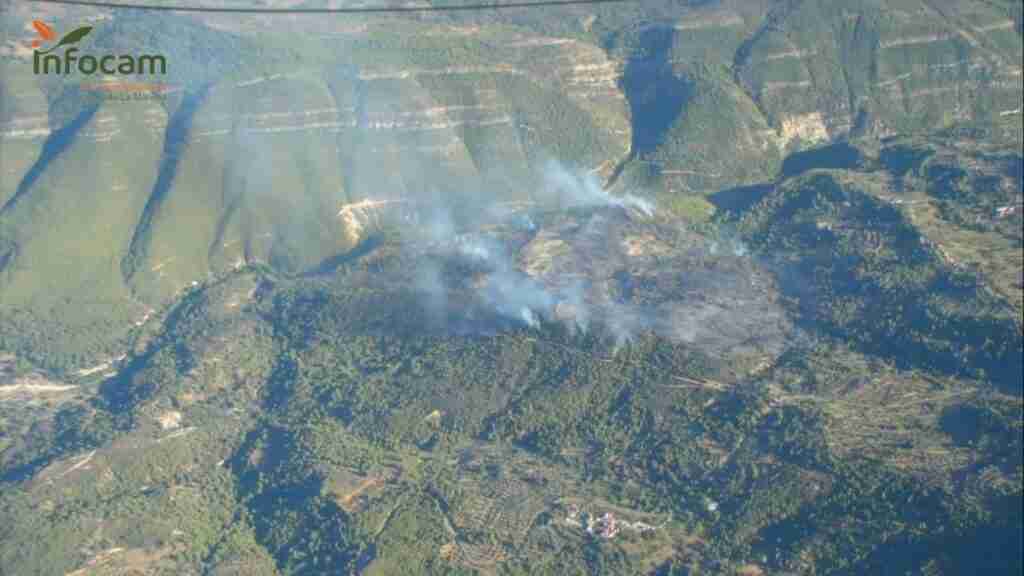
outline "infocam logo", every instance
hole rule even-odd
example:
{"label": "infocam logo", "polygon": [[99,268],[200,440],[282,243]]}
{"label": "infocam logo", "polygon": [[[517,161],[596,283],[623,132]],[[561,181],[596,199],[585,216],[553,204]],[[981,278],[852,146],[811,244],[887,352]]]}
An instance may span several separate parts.
{"label": "infocam logo", "polygon": [[[83,75],[92,75],[98,73],[105,75],[165,75],[167,71],[167,63],[164,55],[154,54],[133,55],[125,54],[80,54],[77,45],[91,33],[93,28],[89,26],[80,27],[66,34],[50,48],[42,50],[37,49],[45,43],[56,39],[57,35],[50,26],[38,20],[31,23],[39,36],[32,42],[33,54],[33,70],[35,74],[50,74],[67,75],[75,71]],[[63,48],[62,52],[57,50]]]}

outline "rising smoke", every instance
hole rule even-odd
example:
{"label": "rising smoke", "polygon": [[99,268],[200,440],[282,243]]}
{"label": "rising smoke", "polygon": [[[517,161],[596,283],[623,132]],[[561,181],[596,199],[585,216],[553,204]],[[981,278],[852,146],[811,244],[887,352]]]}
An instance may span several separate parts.
{"label": "rising smoke", "polygon": [[[658,242],[650,231],[677,228],[682,224],[663,225],[647,219],[657,213],[654,204],[634,194],[611,195],[592,177],[555,162],[546,163],[533,195],[533,218],[524,211],[504,210],[497,202],[462,203],[459,218],[439,193],[413,234],[420,234],[422,243],[430,246],[429,257],[418,259],[413,281],[430,316],[439,322],[458,323],[460,333],[469,323],[471,331],[491,333],[496,317],[505,325],[537,330],[547,323],[560,323],[571,333],[595,335],[609,340],[619,347],[645,331],[716,354],[739,347],[752,347],[761,353],[779,349],[789,328],[785,315],[778,305],[766,299],[762,282],[769,282],[748,254],[748,247],[728,233],[713,239],[690,233],[686,249],[663,243],[659,257],[645,242]],[[484,233],[496,223],[503,230],[518,230],[520,240]],[[484,321],[475,324],[462,321],[468,316]]]}
{"label": "rising smoke", "polygon": [[573,172],[557,161],[550,160],[546,163],[543,177],[544,186],[540,190],[540,199],[552,200],[565,208],[587,208],[616,207],[636,210],[647,216],[654,216],[655,206],[647,200],[628,193],[621,196],[614,196],[607,192],[592,173],[581,174]]}
{"label": "rising smoke", "polygon": [[[629,341],[637,331],[653,325],[642,309],[615,301],[569,271],[557,272],[543,282],[521,270],[508,246],[494,238],[478,233],[460,233],[450,208],[438,201],[427,213],[419,233],[426,236],[423,240],[435,248],[435,257],[421,260],[414,275],[415,288],[426,297],[423,301],[431,318],[444,319],[455,286],[442,269],[446,263],[462,264],[481,273],[482,278],[470,288],[474,300],[489,311],[510,322],[530,328],[539,328],[542,322],[563,322],[571,332],[587,332],[599,320],[619,344]],[[593,175],[578,173],[553,160],[544,165],[539,187],[533,195],[533,203],[542,210],[599,209],[612,208],[646,217],[654,216],[655,208],[651,202],[631,194],[615,196],[605,190]],[[465,206],[460,206],[461,222],[464,229],[476,229],[496,221],[532,233],[537,227],[530,215],[520,212],[509,213],[493,203],[481,202],[467,221]],[[600,238],[607,231],[599,225],[583,233]]]}

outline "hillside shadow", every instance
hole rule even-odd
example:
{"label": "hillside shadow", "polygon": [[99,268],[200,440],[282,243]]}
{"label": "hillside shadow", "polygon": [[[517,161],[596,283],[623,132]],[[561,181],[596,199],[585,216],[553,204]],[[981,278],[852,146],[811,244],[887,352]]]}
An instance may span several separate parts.
{"label": "hillside shadow", "polygon": [[123,276],[127,279],[133,275],[136,262],[143,255],[140,250],[148,240],[150,230],[154,219],[170,190],[177,172],[177,166],[188,142],[188,137],[195,114],[204,100],[212,85],[206,85],[200,89],[184,95],[180,104],[170,118],[166,129],[162,156],[157,177],[139,223],[133,235],[128,253],[122,265]]}
{"label": "hillside shadow", "polygon": [[692,95],[692,85],[682,77],[675,74],[669,58],[675,33],[672,28],[662,27],[647,30],[640,36],[641,53],[628,61],[620,84],[629,104],[632,121],[631,157],[635,157],[653,151],[664,139],[667,132],[682,113],[685,105]]}
{"label": "hillside shadow", "polygon": [[92,103],[79,112],[64,126],[50,133],[44,143],[38,158],[27,172],[17,187],[14,195],[0,209],[0,214],[7,212],[28,192],[50,164],[73,144],[82,129],[89,123],[100,107],[99,103]]}
{"label": "hillside shadow", "polygon": [[725,189],[708,196],[708,200],[719,210],[738,215],[749,210],[775,189],[771,183],[759,184]]}
{"label": "hillside shadow", "polygon": [[835,170],[855,170],[863,164],[864,158],[858,149],[845,142],[837,143],[791,154],[784,159],[781,171],[781,179],[791,178],[812,170],[820,169]]}
{"label": "hillside shadow", "polygon": [[329,276],[335,273],[340,268],[346,265],[354,263],[367,256],[373,252],[385,242],[380,235],[373,235],[368,237],[357,245],[351,250],[321,260],[318,264],[298,275],[305,278],[323,276]]}

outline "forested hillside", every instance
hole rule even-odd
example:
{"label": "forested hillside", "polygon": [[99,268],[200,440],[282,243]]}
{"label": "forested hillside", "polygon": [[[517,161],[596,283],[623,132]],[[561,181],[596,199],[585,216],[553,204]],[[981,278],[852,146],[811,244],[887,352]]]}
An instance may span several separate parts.
{"label": "forested hillside", "polygon": [[[1022,302],[1021,3],[1005,1],[657,1],[530,10],[333,17],[140,13],[4,4],[0,73],[0,576],[138,574],[289,575],[344,574],[736,574],[1022,574]],[[37,17],[62,32],[87,22],[95,28],[81,49],[164,52],[169,64],[167,97],[113,102],[81,88],[82,77],[32,75],[29,22]]]}

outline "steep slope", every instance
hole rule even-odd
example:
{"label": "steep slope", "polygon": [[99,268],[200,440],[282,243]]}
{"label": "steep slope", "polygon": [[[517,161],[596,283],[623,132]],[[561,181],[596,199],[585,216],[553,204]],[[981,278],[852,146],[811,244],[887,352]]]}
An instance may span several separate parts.
{"label": "steep slope", "polygon": [[[150,120],[160,124],[164,113],[159,106],[141,103],[101,109],[94,105],[79,106],[69,102],[74,96],[58,97],[50,104],[49,117],[54,126],[41,147],[38,158],[24,173],[0,213],[0,235],[5,245],[2,297],[6,336],[18,333],[27,340],[18,346],[46,348],[48,339],[60,340],[62,330],[78,334],[107,331],[107,337],[122,335],[134,316],[141,315],[144,307],[134,301],[121,279],[119,259],[143,208],[146,195],[138,193],[137,180],[154,178],[159,151],[158,133],[146,127]],[[75,343],[65,342],[69,354],[94,354],[102,350],[94,339],[84,338]]]}
{"label": "steep slope", "polygon": [[[1014,28],[1014,9],[983,2],[929,2],[902,0],[889,2],[780,2],[769,6],[724,2],[689,9],[676,19],[618,31],[614,45],[625,55],[638,53],[648,60],[655,58],[672,72],[661,73],[660,82],[685,84],[689,103],[670,123],[658,148],[634,150],[666,174],[663,185],[703,192],[773,179],[783,155],[846,137],[874,139],[900,133],[925,133],[945,128],[962,127],[981,131],[1010,145],[1020,146],[1021,36]],[[660,108],[637,108],[637,114],[661,115]],[[710,102],[702,105],[701,94],[708,94]],[[656,80],[648,74],[643,85]]]}
{"label": "steep slope", "polygon": [[1022,346],[1021,328],[1010,305],[993,294],[977,276],[965,270],[948,270],[942,256],[915,230],[898,208],[880,201],[834,176],[814,172],[788,182],[763,200],[745,223],[761,251],[786,252],[795,263],[788,289],[801,304],[801,313],[811,324],[863,346],[865,351],[890,356],[894,363],[958,375],[985,378],[1008,393],[1020,394],[1023,375],[1019,352]]}
{"label": "steep slope", "polygon": [[[54,103],[69,119],[43,142],[39,158],[7,192],[3,221],[3,298],[9,342],[5,346],[57,366],[74,366],[80,354],[99,351],[150,307],[159,307],[190,284],[246,263],[267,262],[283,271],[297,274],[354,247],[378,218],[370,212],[349,223],[336,215],[345,204],[369,199],[417,202],[431,194],[525,198],[532,165],[555,155],[593,164],[625,154],[624,133],[629,131],[623,103],[614,86],[614,67],[596,47],[532,37],[521,32],[494,30],[503,42],[495,45],[470,36],[456,44],[438,37],[433,29],[408,24],[396,30],[383,30],[327,48],[311,44],[312,58],[291,47],[277,62],[246,56],[259,64],[226,76],[187,67],[203,54],[169,54],[184,59],[174,80],[180,88],[162,103],[79,102],[66,86],[48,83]],[[12,128],[5,134],[6,147],[45,134]],[[59,202],[59,192],[84,185],[91,195],[76,195],[73,203]],[[45,335],[60,332],[63,325],[80,348]],[[72,264],[51,255],[58,244],[75,255]],[[100,44],[123,29],[137,30],[124,24],[98,40]],[[31,120],[20,111],[8,113],[21,124]],[[16,153],[7,173],[19,173]],[[81,278],[85,288],[64,279]]]}
{"label": "steep slope", "polygon": [[[94,397],[58,411],[53,428],[35,430],[36,443],[18,442],[5,451],[0,502],[0,566],[17,574],[86,572],[316,574],[340,567],[376,574],[418,573],[649,574],[684,568],[739,573],[756,570],[856,574],[886,566],[945,574],[995,555],[1013,562],[1020,506],[1020,397],[993,389],[997,379],[949,369],[924,353],[899,362],[865,343],[857,327],[841,323],[840,309],[824,323],[795,328],[786,319],[803,320],[795,308],[777,322],[765,319],[786,309],[786,270],[816,258],[805,250],[812,201],[824,206],[844,255],[836,265],[869,264],[892,253],[915,256],[910,272],[956,276],[948,265],[924,253],[910,231],[877,248],[870,231],[900,225],[900,219],[845,183],[816,172],[782,184],[746,222],[757,255],[744,254],[734,237],[697,235],[673,219],[646,218],[611,207],[532,213],[537,230],[524,232],[515,220],[452,238],[456,246],[425,245],[403,234],[327,275],[290,280],[265,267],[246,268],[187,294],[111,376],[80,382]],[[584,280],[583,297],[563,300],[536,323],[507,314],[487,286],[510,281],[494,257],[482,262],[470,239],[485,236],[516,250],[516,268],[556,293],[560,281]],[[938,329],[914,325],[918,311],[935,312],[932,302],[915,303],[916,285],[896,282],[886,301],[908,313],[888,315],[936,348],[971,345],[972,321],[953,316]],[[666,332],[657,321],[616,343],[610,305],[648,307],[680,330]],[[418,266],[437,262],[448,299],[439,317],[432,286],[416,281]],[[807,303],[824,316],[829,284],[816,274]],[[712,311],[748,317],[740,335]],[[985,308],[991,301],[974,292],[962,305]],[[686,318],[704,315],[696,333],[687,337]],[[616,519],[617,531],[598,521],[606,512]],[[577,320],[586,309],[593,313],[585,331]],[[593,257],[621,243],[609,259]],[[867,289],[886,281],[869,276]],[[496,292],[511,304],[518,295]]]}
{"label": "steep slope", "polygon": [[620,192],[639,188],[681,211],[704,209],[689,197],[773,180],[789,154],[848,137],[870,148],[877,137],[941,130],[1020,147],[1020,11],[999,3],[898,0],[883,2],[746,2],[723,1],[566,11],[561,24],[524,13],[357,19],[344,23],[304,18],[292,25],[261,17],[145,18],[137,15],[65,10],[53,18],[58,28],[87,18],[96,24],[89,48],[166,52],[175,89],[164,101],[99,104],[76,95],[74,77],[57,80],[30,76],[16,21],[32,16],[16,5],[3,18],[13,34],[2,56],[3,211],[0,215],[0,315],[3,319],[3,347],[58,369],[87,365],[150,311],[172,302],[182,289],[243,264],[265,262],[288,274],[320,269],[357,247],[374,229],[406,214],[383,206],[420,206],[441,197],[471,204],[481,196],[528,201],[547,160],[553,157],[614,182]]}

